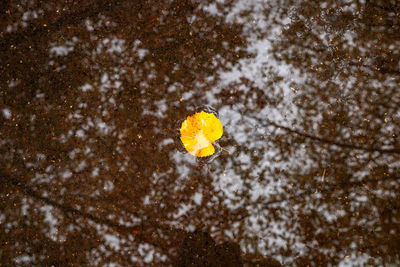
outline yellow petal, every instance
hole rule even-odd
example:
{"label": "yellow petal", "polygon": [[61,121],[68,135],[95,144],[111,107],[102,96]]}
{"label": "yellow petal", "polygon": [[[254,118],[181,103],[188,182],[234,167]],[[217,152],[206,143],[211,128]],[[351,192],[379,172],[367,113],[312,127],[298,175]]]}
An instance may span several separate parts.
{"label": "yellow petal", "polygon": [[187,117],[187,119],[183,122],[180,130],[181,136],[192,137],[194,138],[199,132],[201,129],[201,123],[199,119],[197,118],[196,114]]}
{"label": "yellow petal", "polygon": [[213,142],[217,140],[222,137],[223,133],[223,127],[219,119],[212,113],[207,113],[203,111],[201,113],[197,113],[194,115],[201,126],[198,126],[202,129],[204,134],[210,142]]}
{"label": "yellow petal", "polygon": [[215,151],[212,143],[221,137],[223,133],[223,128],[221,123],[215,115],[211,113],[207,113],[203,111],[188,117],[182,124],[180,131],[181,135],[180,138],[186,150],[191,154],[198,157],[203,157],[212,155]]}
{"label": "yellow petal", "polygon": [[197,142],[198,141],[194,138],[182,137],[181,135],[181,140],[184,145],[185,149],[188,151],[192,151]]}
{"label": "yellow petal", "polygon": [[214,146],[210,143],[207,147],[200,150],[199,151],[197,155],[195,156],[200,157],[206,157],[211,155],[214,154],[215,150]]}
{"label": "yellow petal", "polygon": [[207,147],[211,144],[209,140],[207,139],[202,130],[201,129],[195,137],[193,137],[181,136],[181,140],[184,145],[186,150],[191,154],[196,156],[200,153],[199,151]]}

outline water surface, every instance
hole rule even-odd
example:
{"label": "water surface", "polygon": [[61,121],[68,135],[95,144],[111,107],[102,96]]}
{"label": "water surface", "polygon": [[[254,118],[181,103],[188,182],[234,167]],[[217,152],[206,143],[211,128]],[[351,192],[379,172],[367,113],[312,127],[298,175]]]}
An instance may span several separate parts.
{"label": "water surface", "polygon": [[[0,166],[1,176],[0,199],[0,262],[5,266],[199,266],[392,266],[400,265],[399,161],[400,157],[400,4],[396,0],[336,1],[277,0],[253,1],[88,1],[68,2],[31,0],[27,1],[7,1],[0,6]],[[179,140],[179,124],[189,115],[203,106],[215,108],[224,127],[224,135],[219,143],[230,152],[223,151],[212,160],[199,161],[183,150]]]}

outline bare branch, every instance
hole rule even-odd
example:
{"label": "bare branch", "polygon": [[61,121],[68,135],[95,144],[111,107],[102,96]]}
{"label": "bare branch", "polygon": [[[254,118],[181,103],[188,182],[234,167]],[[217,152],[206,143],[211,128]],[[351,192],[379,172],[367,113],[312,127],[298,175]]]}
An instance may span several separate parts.
{"label": "bare branch", "polygon": [[276,123],[269,120],[267,120],[269,124],[274,126],[274,127],[282,129],[290,133],[298,135],[314,141],[339,147],[347,149],[358,150],[369,152],[378,152],[384,154],[400,154],[400,148],[385,149],[373,147],[367,147],[359,146],[354,144],[342,143],[332,140],[319,137],[311,135],[307,133],[300,132],[299,130],[292,129],[288,127],[277,124]]}

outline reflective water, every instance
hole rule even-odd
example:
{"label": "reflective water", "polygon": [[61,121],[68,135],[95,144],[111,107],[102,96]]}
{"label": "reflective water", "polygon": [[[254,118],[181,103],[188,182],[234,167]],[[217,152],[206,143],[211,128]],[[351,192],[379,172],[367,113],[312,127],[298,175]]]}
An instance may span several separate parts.
{"label": "reflective water", "polygon": [[[0,6],[0,109],[0,164],[1,168],[0,211],[0,259],[3,266],[258,266],[400,266],[399,160],[400,156],[400,4],[396,0],[320,1],[296,0],[232,1],[44,1],[4,1]],[[199,161],[183,151],[179,139],[179,123],[200,106],[215,108],[224,127],[224,136],[219,143],[230,152],[223,151],[212,161]]]}

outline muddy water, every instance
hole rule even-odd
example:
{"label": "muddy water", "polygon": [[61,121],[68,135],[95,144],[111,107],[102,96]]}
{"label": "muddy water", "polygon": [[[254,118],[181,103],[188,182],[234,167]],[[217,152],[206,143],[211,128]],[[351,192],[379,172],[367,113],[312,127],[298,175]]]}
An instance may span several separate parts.
{"label": "muddy water", "polygon": [[[400,158],[400,65],[400,4],[396,1],[210,1],[91,1],[69,2],[31,0],[22,2],[6,1],[1,5],[0,28],[0,156],[1,176],[0,199],[0,261],[2,266],[339,266],[395,266],[400,264],[399,162]],[[222,148],[212,157],[200,160],[185,151],[179,139],[179,124],[196,110],[215,111],[224,126],[224,134],[218,143]]]}

